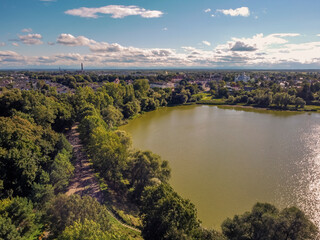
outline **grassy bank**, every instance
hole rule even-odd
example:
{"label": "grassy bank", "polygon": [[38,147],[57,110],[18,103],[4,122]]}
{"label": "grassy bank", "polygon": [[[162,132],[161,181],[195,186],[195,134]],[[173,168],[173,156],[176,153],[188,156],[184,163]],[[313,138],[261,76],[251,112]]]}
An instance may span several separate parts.
{"label": "grassy bank", "polygon": [[241,103],[236,104],[232,104],[228,103],[225,99],[208,99],[207,97],[197,102],[197,104],[202,105],[210,105],[228,107],[234,108],[249,109],[265,110],[267,111],[271,110],[272,111],[281,111],[300,112],[315,112],[320,113],[320,106],[312,105],[307,105],[303,108],[301,108],[297,109],[294,105],[288,105],[287,108],[280,108],[274,105],[267,107],[261,107],[254,105],[249,105]]}

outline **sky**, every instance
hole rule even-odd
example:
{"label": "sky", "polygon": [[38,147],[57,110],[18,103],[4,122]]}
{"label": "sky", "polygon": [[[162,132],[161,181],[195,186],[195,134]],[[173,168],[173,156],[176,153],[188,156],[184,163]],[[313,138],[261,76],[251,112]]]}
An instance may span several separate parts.
{"label": "sky", "polygon": [[87,69],[138,68],[178,68],[247,69],[318,69],[320,65],[320,0],[158,0],[0,0],[0,69],[22,69],[35,68],[40,69],[79,68],[82,62]]}

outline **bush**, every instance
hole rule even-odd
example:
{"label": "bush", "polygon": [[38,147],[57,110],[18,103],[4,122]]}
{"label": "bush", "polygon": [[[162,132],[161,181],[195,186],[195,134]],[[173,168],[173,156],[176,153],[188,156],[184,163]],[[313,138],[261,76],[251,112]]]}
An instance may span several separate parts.
{"label": "bush", "polygon": [[110,229],[108,218],[108,212],[105,206],[102,205],[94,199],[88,196],[82,198],[77,195],[73,195],[69,197],[61,194],[51,201],[49,209],[47,211],[47,219],[49,224],[50,230],[55,237],[60,235],[64,231],[66,227],[72,226],[76,221],[83,224],[87,220],[91,220],[95,222],[101,226],[101,228],[106,230]]}
{"label": "bush", "polygon": [[228,239],[233,240],[245,239],[248,240],[257,240],[264,239],[268,240],[277,239],[286,239],[309,240],[314,240],[318,232],[316,226],[306,217],[302,211],[294,207],[285,209],[280,211],[273,205],[265,203],[258,203],[253,207],[251,212],[247,212],[240,216],[236,215],[233,219],[228,219],[223,222],[222,226],[222,230],[224,234]]}

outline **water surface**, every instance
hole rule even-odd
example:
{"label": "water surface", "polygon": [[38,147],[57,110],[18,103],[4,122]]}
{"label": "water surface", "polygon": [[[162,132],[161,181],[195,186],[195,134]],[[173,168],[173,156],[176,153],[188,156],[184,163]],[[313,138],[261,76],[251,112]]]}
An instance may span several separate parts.
{"label": "water surface", "polygon": [[282,112],[223,109],[212,106],[183,106],[171,108],[165,108],[145,114],[121,128],[132,134],[134,147],[143,150],[150,150],[168,160],[172,169],[171,183],[175,190],[184,197],[190,199],[196,206],[198,210],[198,216],[202,221],[204,226],[218,228],[224,219],[251,209],[255,202],[270,202],[281,208],[287,206],[296,205],[303,209],[319,226],[320,220],[320,114],[296,113]]}

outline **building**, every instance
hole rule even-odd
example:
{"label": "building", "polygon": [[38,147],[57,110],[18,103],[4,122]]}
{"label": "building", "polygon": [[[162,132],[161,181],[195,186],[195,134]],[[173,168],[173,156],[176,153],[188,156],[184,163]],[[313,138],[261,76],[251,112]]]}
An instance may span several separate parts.
{"label": "building", "polygon": [[250,77],[248,76],[244,73],[241,74],[235,77],[235,81],[238,82],[236,81],[241,81],[246,82],[250,80]]}

